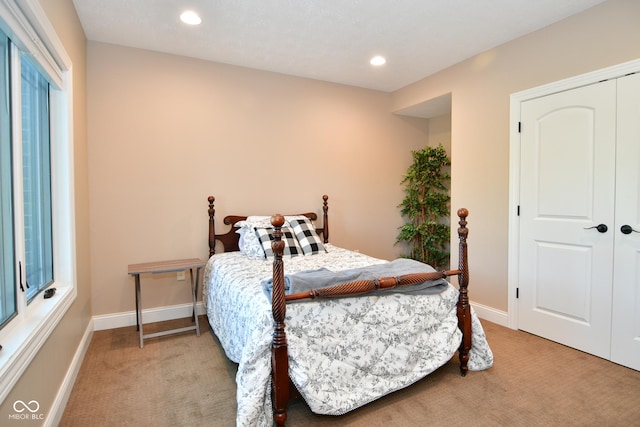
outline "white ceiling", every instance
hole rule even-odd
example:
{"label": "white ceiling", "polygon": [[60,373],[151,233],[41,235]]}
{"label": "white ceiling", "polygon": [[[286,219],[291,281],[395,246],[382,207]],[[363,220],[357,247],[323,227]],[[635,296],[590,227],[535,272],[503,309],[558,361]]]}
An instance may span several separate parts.
{"label": "white ceiling", "polygon": [[[600,3],[605,0],[73,0],[88,40],[104,42],[169,53],[224,63],[384,91],[394,91],[484,51],[556,22]],[[178,14],[187,9],[196,10],[204,20],[199,27],[188,27],[180,22]],[[371,57],[378,54],[387,57],[387,64],[375,69],[368,62]]]}

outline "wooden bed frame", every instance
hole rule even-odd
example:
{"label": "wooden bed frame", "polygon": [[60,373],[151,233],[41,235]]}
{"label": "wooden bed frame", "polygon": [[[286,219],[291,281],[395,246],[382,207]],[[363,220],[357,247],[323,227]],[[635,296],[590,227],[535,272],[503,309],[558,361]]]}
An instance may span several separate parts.
{"label": "wooden bed frame", "polygon": [[[426,281],[458,275],[459,297],[457,303],[458,326],[462,333],[462,340],[458,350],[460,363],[460,373],[464,377],[468,370],[469,353],[471,346],[471,315],[468,294],[468,283],[467,238],[468,234],[467,223],[468,209],[461,208],[457,212],[459,219],[459,269],[427,273],[409,274],[397,277],[387,277],[374,280],[362,280],[285,296],[283,252],[284,246],[281,228],[285,222],[283,214],[276,214],[271,217],[271,223],[274,228],[274,239],[272,246],[274,252],[273,271],[272,311],[274,322],[272,349],[272,387],[273,417],[277,426],[284,426],[287,418],[287,407],[290,400],[300,396],[288,375],[288,353],[285,329],[286,303],[293,300],[338,297],[365,293],[380,289],[414,285]],[[247,216],[230,215],[223,219],[224,224],[233,226],[226,234],[217,235],[215,231],[215,197],[209,195],[209,256],[215,254],[216,241],[221,241],[225,252],[238,251],[239,235],[235,232],[239,229],[234,224],[247,218]],[[328,243],[329,230],[328,225],[328,195],[323,195],[323,228],[316,228],[317,233],[323,237],[324,243]],[[318,216],[314,213],[297,214],[303,215],[315,221]]]}

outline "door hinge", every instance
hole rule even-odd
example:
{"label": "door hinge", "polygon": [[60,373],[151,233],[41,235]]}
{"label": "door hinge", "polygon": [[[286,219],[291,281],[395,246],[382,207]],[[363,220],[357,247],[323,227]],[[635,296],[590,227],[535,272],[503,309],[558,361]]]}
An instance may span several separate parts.
{"label": "door hinge", "polygon": [[516,288],[516,297],[518,300],[519,296],[519,288]]}
{"label": "door hinge", "polygon": [[518,133],[521,133],[522,127],[522,123],[520,122],[518,122]]}
{"label": "door hinge", "polygon": [[518,205],[517,208],[517,216],[520,216],[520,205]]}

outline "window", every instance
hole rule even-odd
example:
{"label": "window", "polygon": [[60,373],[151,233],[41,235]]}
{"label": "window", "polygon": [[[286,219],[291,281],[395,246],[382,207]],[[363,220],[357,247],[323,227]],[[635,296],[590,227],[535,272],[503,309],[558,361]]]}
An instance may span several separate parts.
{"label": "window", "polygon": [[0,112],[0,250],[0,325],[3,325],[14,316],[17,310],[15,287],[14,250],[12,194],[12,174],[11,119],[9,104],[9,65],[9,41],[6,35],[0,31],[0,54],[2,63],[0,67]]}
{"label": "window", "polygon": [[24,222],[25,262],[24,266],[27,300],[31,301],[38,293],[53,282],[53,252],[51,213],[51,172],[49,118],[49,85],[47,81],[30,62],[25,54],[21,54],[21,73],[22,131],[22,170]]}
{"label": "window", "polygon": [[[69,308],[76,297],[74,196],[73,191],[72,74],[70,61],[38,1],[32,0],[0,0],[0,346],[0,403],[5,398]],[[44,299],[42,290],[54,286],[57,290],[53,298]]]}
{"label": "window", "polygon": [[[31,302],[40,292],[54,281],[51,200],[51,172],[49,106],[49,83],[30,61],[25,53],[21,53],[19,62],[21,90],[18,94],[20,100],[12,100],[10,92],[4,89],[0,103],[6,106],[21,105],[21,112],[17,114],[9,108],[2,111],[2,121],[0,158],[1,194],[2,235],[0,251],[2,255],[2,300],[0,316],[3,324],[17,314],[20,292],[26,293],[26,303]],[[4,78],[7,88],[17,72],[17,65],[12,67],[8,55],[3,55],[3,69],[9,71]],[[10,52],[12,41],[1,31],[3,52]],[[11,132],[11,121],[17,117],[21,117],[21,133]],[[12,207],[12,200],[22,200],[22,216],[18,216]],[[22,161],[20,165],[11,164],[14,152],[21,153]],[[15,187],[22,187],[22,198],[15,198]],[[16,251],[16,247],[24,246],[24,257]],[[15,258],[18,258],[18,278],[16,282]],[[20,150],[14,150],[14,144],[21,144]],[[16,239],[22,239],[22,245],[17,244]]]}

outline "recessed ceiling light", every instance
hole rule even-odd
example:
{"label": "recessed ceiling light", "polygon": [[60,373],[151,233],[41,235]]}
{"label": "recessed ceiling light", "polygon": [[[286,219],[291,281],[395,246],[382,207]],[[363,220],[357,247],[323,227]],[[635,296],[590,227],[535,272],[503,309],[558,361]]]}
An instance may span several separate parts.
{"label": "recessed ceiling light", "polygon": [[380,66],[385,64],[386,63],[386,59],[384,57],[380,56],[375,56],[370,60],[370,64],[374,66]]}
{"label": "recessed ceiling light", "polygon": [[180,16],[181,21],[189,25],[199,25],[202,21],[201,19],[196,12],[190,10],[186,10],[188,11],[183,12]]}

